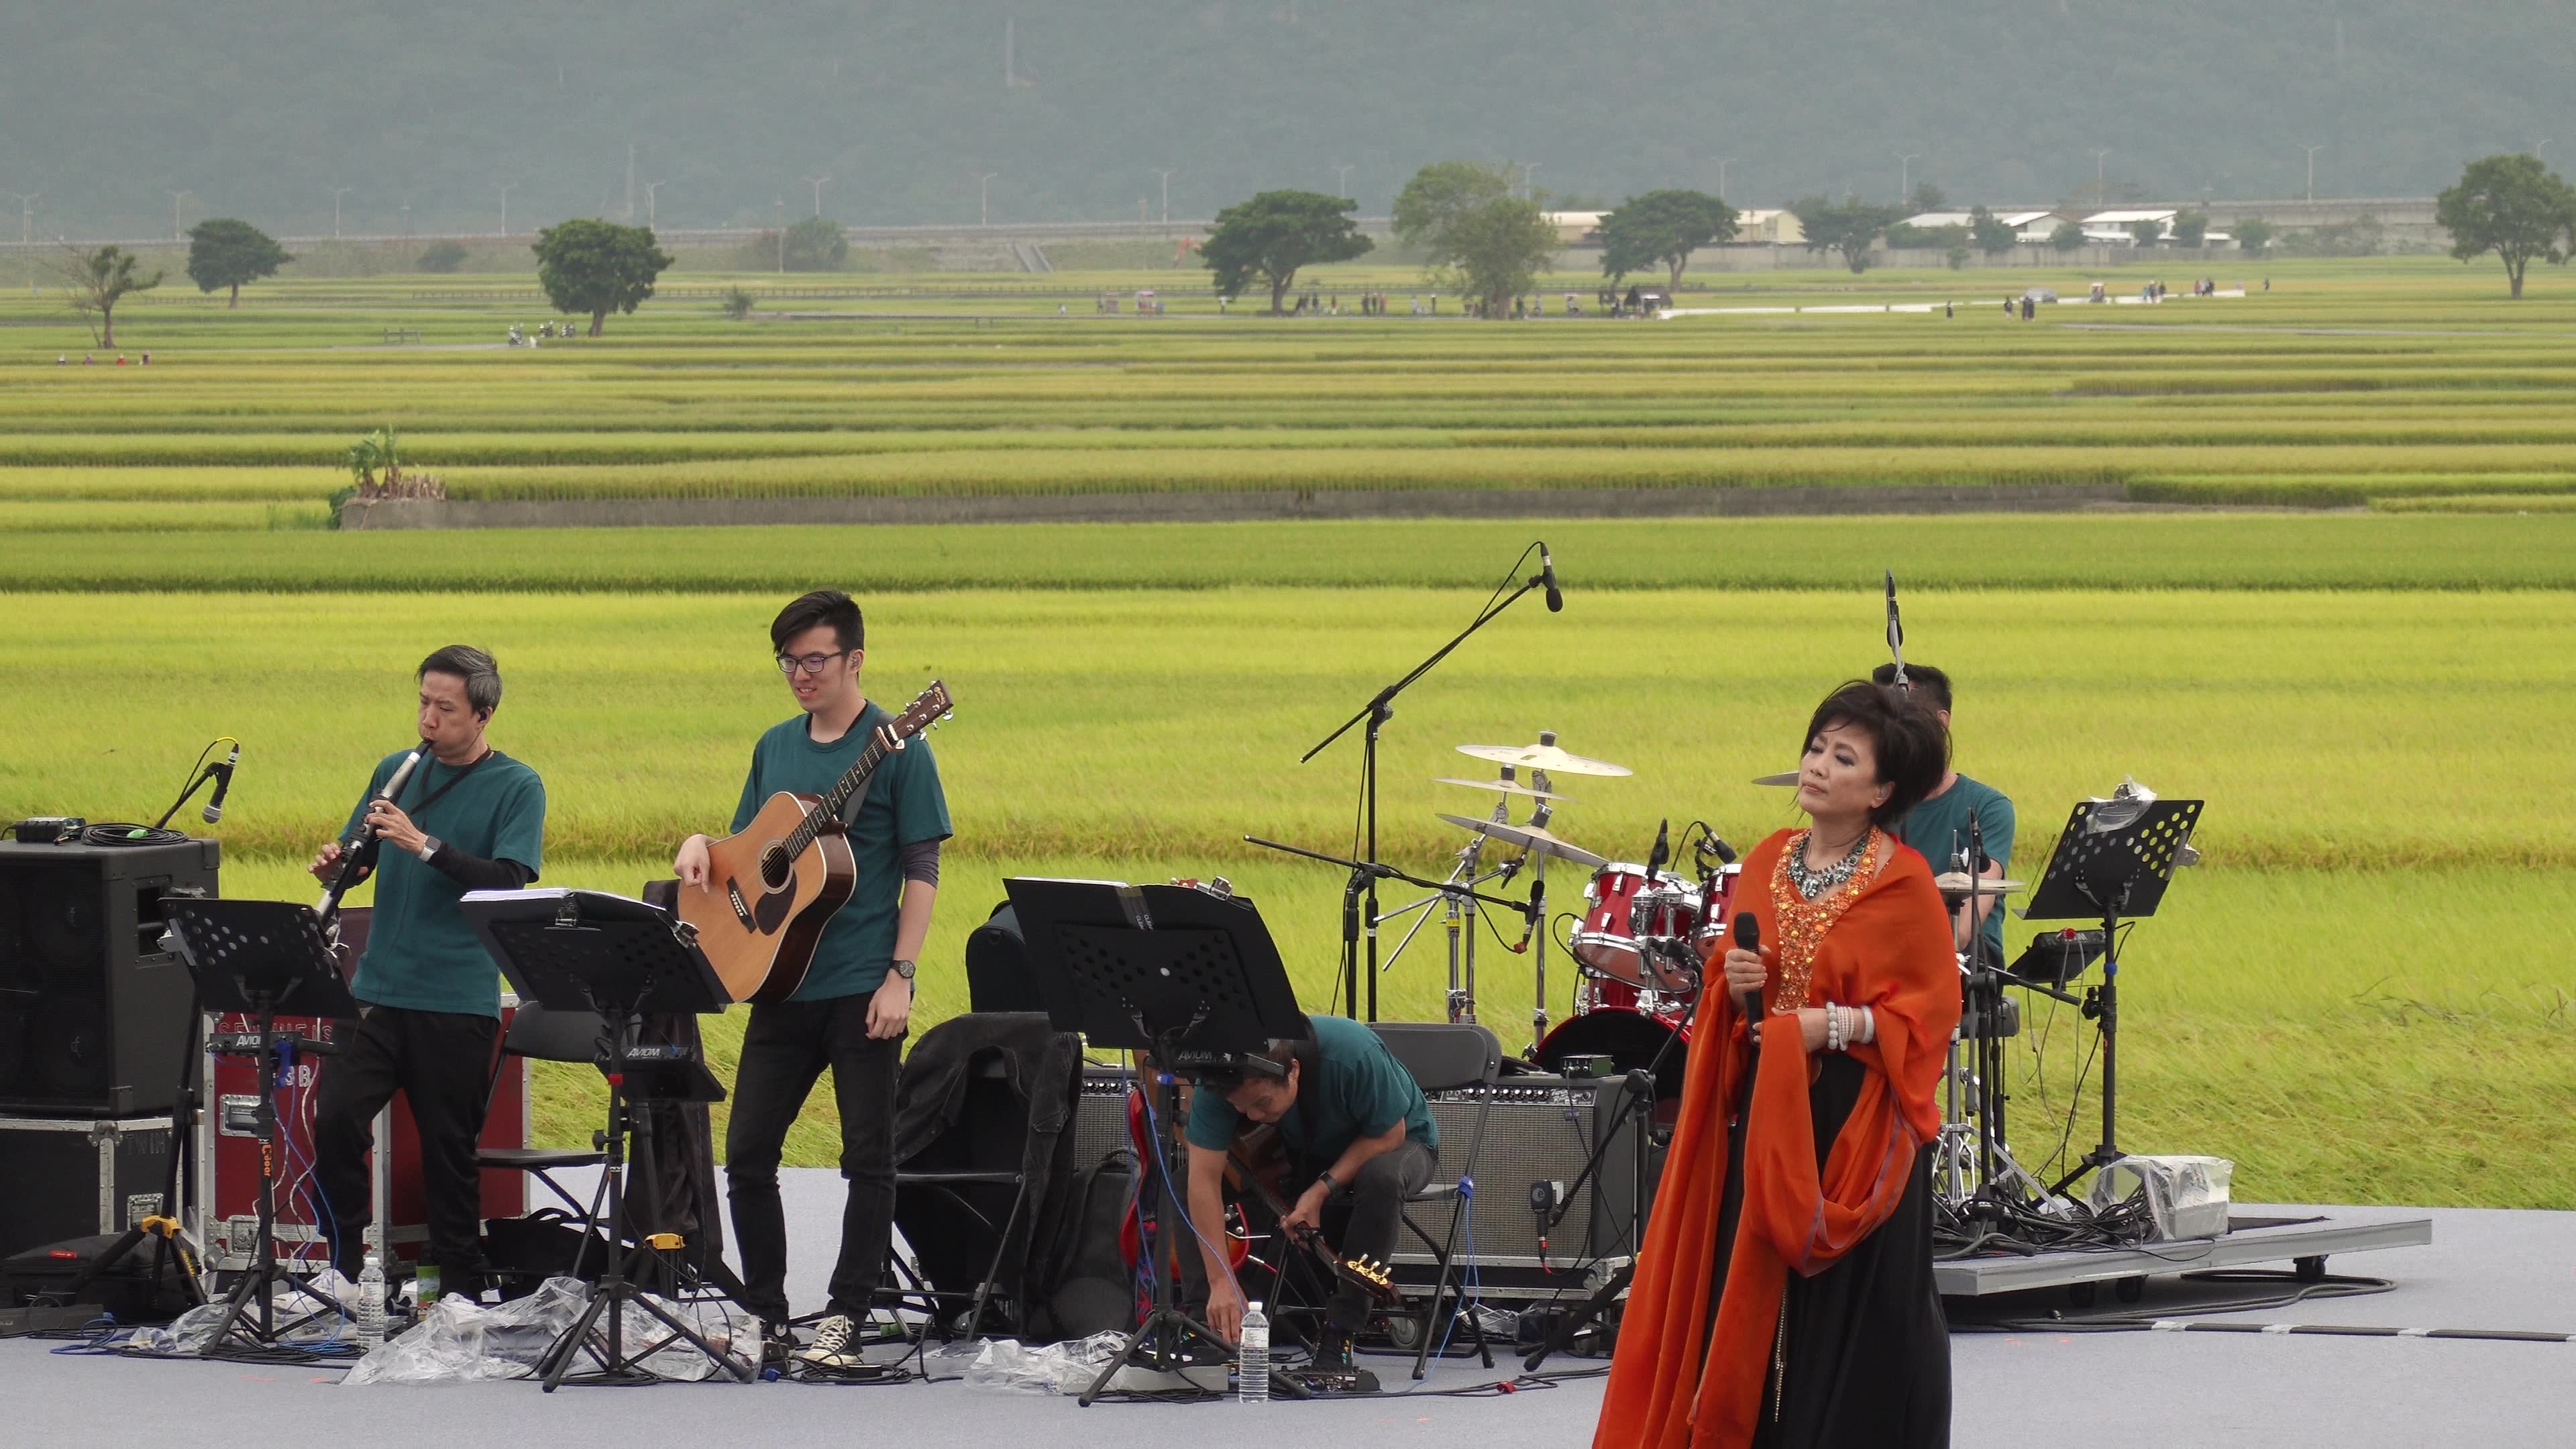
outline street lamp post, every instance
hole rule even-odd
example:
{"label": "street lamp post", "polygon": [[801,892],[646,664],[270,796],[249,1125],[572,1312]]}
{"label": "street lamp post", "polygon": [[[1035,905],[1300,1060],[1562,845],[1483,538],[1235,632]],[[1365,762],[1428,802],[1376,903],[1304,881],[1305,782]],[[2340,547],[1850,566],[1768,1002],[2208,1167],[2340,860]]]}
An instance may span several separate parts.
{"label": "street lamp post", "polygon": [[517,181],[495,184],[501,199],[501,238],[506,241],[510,234],[508,204],[510,191],[521,183]]}
{"label": "street lamp post", "polygon": [[657,224],[657,190],[665,181],[657,180],[644,183],[647,200],[648,212],[648,229]]}
{"label": "street lamp post", "polygon": [[26,258],[31,296],[35,291],[33,253],[31,247],[32,202],[40,197],[42,193],[26,193],[0,192],[20,201],[22,214],[22,234],[21,239],[22,253]]}
{"label": "street lamp post", "polygon": [[165,192],[173,199],[173,243],[183,240],[181,217],[181,199],[193,195],[192,191],[184,189]]}
{"label": "street lamp post", "polygon": [[342,238],[342,198],[355,188],[349,187],[331,187],[334,204],[334,214],[333,233],[335,241]]}
{"label": "street lamp post", "polygon": [[1352,169],[1356,169],[1353,165],[1337,163],[1333,166],[1337,176],[1336,195],[1346,199],[1350,196],[1346,177]]}
{"label": "street lamp post", "polygon": [[1157,168],[1155,171],[1161,183],[1161,223],[1169,225],[1169,179],[1174,170]]}
{"label": "street lamp post", "polygon": [[805,178],[813,188],[813,213],[818,219],[821,215],[821,188],[833,178],[828,175]]}
{"label": "street lamp post", "polygon": [[2302,147],[2306,154],[2307,173],[2306,200],[2312,204],[2314,200],[2314,158],[2317,151],[2325,148],[2323,143],[2312,145],[2306,145]]}
{"label": "street lamp post", "polygon": [[2093,148],[2092,153],[2096,157],[2097,167],[2096,200],[2098,205],[2107,202],[2107,193],[2104,166],[2105,157],[2112,152],[2112,148]]}
{"label": "street lamp post", "polygon": [[1544,163],[1522,163],[1520,168],[1523,172],[1522,185],[1524,199],[1534,199],[1534,173]]}
{"label": "street lamp post", "polygon": [[1900,160],[1900,188],[1898,200],[1902,205],[1910,195],[1910,162],[1914,159],[1920,159],[1922,153],[1897,153]]}
{"label": "street lamp post", "polygon": [[999,173],[975,173],[979,185],[979,225],[989,226],[989,182],[997,177]]}
{"label": "street lamp post", "polygon": [[1718,174],[1718,199],[1724,201],[1726,197],[1728,169],[1736,158],[1722,158],[1717,160]]}

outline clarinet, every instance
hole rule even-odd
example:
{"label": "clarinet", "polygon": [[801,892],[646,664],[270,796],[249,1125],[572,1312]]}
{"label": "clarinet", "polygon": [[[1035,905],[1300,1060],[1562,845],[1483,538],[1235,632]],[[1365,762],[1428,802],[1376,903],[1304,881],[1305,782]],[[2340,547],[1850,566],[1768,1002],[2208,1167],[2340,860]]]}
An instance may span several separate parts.
{"label": "clarinet", "polygon": [[[316,908],[327,937],[336,947],[338,941],[337,920],[343,896],[356,885],[363,874],[372,867],[380,851],[380,840],[364,822],[362,813],[361,824],[340,842],[343,850],[341,868]],[[390,800],[397,796],[431,748],[429,742],[420,740],[370,802]]]}

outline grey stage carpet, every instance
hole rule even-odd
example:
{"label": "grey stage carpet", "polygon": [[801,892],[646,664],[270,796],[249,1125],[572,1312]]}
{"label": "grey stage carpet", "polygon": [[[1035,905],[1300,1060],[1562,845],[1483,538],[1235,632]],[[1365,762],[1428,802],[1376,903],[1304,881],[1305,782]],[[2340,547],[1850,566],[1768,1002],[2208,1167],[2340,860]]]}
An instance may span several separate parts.
{"label": "grey stage carpet", "polygon": [[[1597,1377],[1501,1397],[1384,1396],[1375,1400],[1271,1405],[1103,1405],[1080,1411],[1070,1399],[1012,1395],[949,1383],[875,1387],[704,1384],[543,1394],[525,1382],[428,1389],[340,1389],[336,1370],[54,1355],[46,1342],[0,1341],[0,1445],[19,1446],[239,1443],[374,1445],[764,1444],[1055,1445],[1074,1439],[1193,1449],[1250,1429],[1269,1443],[1376,1438],[1422,1449],[1572,1449],[1589,1444],[1602,1390]],[[2279,1446],[2561,1445],[2576,1443],[2576,1345],[2187,1333],[2082,1333],[2041,1330],[1954,1336],[1954,1442],[1962,1446]],[[2396,1278],[2396,1292],[2219,1315],[2236,1321],[2576,1331],[2576,1213],[2437,1210],[2434,1245],[2336,1258],[2332,1271]],[[790,1288],[800,1312],[820,1309],[842,1185],[828,1170],[787,1173],[794,1257]],[[1467,1389],[1496,1377],[1467,1359],[1437,1365],[1428,1389]],[[1376,1361],[1391,1386],[1406,1383],[1402,1362]]]}

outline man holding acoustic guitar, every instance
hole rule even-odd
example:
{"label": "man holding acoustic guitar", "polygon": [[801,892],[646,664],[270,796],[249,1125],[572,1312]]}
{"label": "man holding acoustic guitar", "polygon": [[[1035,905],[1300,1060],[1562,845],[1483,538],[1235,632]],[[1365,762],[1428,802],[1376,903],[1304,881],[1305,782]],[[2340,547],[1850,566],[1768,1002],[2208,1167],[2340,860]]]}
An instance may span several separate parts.
{"label": "man holding acoustic guitar", "polygon": [[[862,693],[863,619],[847,594],[819,589],[789,604],[770,626],[775,657],[801,712],[760,736],[727,841],[692,834],[676,854],[683,917],[700,926],[700,940],[735,996],[753,1002],[740,1054],[726,1144],[729,1207],[747,1290],[743,1305],[764,1322],[764,1357],[832,1371],[861,1365],[859,1334],[889,1251],[894,1203],[893,1110],[916,961],[926,939],[936,892],[940,843],[953,833],[936,765],[918,730],[945,710],[945,692],[937,683],[898,718]],[[810,1346],[796,1348],[785,1289],[786,1233],[777,1175],[786,1134],[826,1067],[833,1071],[848,1194],[827,1311]]]}
{"label": "man holding acoustic guitar", "polygon": [[[1240,1055],[1229,1067],[1202,1070],[1191,1098],[1185,1135],[1188,1145],[1188,1205],[1209,1287],[1207,1323],[1230,1341],[1239,1337],[1245,1304],[1232,1275],[1210,1246],[1225,1242],[1222,1190],[1230,1146],[1247,1122],[1271,1125],[1288,1158],[1284,1184],[1302,1185],[1281,1219],[1279,1230],[1302,1240],[1322,1232],[1326,1210],[1348,1210],[1333,1257],[1383,1263],[1396,1246],[1404,1201],[1428,1182],[1436,1162],[1437,1131],[1421,1088],[1376,1034],[1362,1023],[1332,1016],[1312,1016],[1309,1039],[1270,1042],[1265,1053]],[[1351,1337],[1366,1325],[1370,1292],[1354,1275],[1338,1275],[1327,1305],[1324,1340],[1317,1346],[1312,1368],[1366,1392],[1376,1385],[1352,1367]]]}

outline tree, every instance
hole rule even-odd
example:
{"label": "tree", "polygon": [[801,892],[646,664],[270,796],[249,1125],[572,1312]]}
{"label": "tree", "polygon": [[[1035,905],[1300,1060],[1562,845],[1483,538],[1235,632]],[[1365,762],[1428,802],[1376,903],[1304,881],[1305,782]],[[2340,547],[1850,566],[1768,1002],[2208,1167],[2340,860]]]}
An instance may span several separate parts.
{"label": "tree", "polygon": [[417,269],[424,273],[445,274],[457,272],[470,254],[463,242],[450,238],[432,242],[419,256],[416,263]]}
{"label": "tree", "polygon": [[95,313],[99,320],[95,332],[99,347],[114,347],[113,310],[126,296],[157,287],[166,273],[157,270],[148,276],[138,275],[139,258],[115,244],[108,244],[88,251],[66,245],[70,262],[55,269],[73,292],[73,306],[85,315]]}
{"label": "tree", "polygon": [[1373,250],[1374,240],[1359,233],[1353,216],[1358,202],[1309,191],[1281,190],[1262,193],[1219,212],[1209,238],[1198,248],[1201,263],[1212,271],[1214,288],[1222,296],[1236,296],[1255,280],[1269,287],[1271,314],[1283,312],[1283,299],[1306,266],[1351,260]]}
{"label": "tree", "polygon": [[812,215],[793,224],[785,231],[782,257],[784,270],[813,272],[837,270],[847,258],[850,249],[842,224],[829,218]]}
{"label": "tree", "polygon": [[2239,247],[2250,254],[2261,255],[2266,251],[2274,235],[2274,228],[2270,223],[2258,217],[2241,218],[2234,224],[2233,233]]}
{"label": "tree", "polygon": [[2142,219],[2129,223],[2125,228],[2139,247],[2153,246],[2164,236],[2165,224],[2159,221]]}
{"label": "tree", "polygon": [[1904,215],[1902,208],[1869,204],[1849,196],[1839,205],[1819,194],[1793,202],[1789,208],[1801,223],[1809,251],[1838,251],[1854,274],[1864,273],[1870,264],[1870,250],[1885,230]]}
{"label": "tree", "polygon": [[1701,246],[1729,241],[1738,233],[1738,212],[1719,198],[1698,191],[1666,189],[1631,197],[1601,219],[1602,271],[1615,285],[1628,274],[1659,263],[1668,270],[1670,286],[1677,291],[1690,254]]}
{"label": "tree", "polygon": [[719,305],[722,314],[730,320],[745,321],[756,306],[756,297],[740,285],[729,288]]}
{"label": "tree", "polygon": [[1979,250],[1990,256],[2008,255],[2018,244],[2018,234],[2014,228],[2001,221],[1987,207],[1980,205],[1971,210],[1970,242]]}
{"label": "tree", "polygon": [[1935,183],[1927,180],[1916,183],[1908,201],[1913,214],[1944,211],[1947,204],[1946,192]]}
{"label": "tree", "polygon": [[1556,255],[1560,241],[1555,226],[1545,218],[1539,199],[1514,197],[1509,170],[1470,162],[1445,162],[1423,167],[1397,196],[1393,217],[1397,237],[1407,245],[1421,250],[1437,276],[1482,304],[1483,316],[1507,318],[1512,297],[1527,291]]}
{"label": "tree", "polygon": [[2197,248],[2203,246],[2210,222],[2207,215],[2197,212],[2182,212],[2172,222],[2171,233],[2174,243],[2180,247]]}
{"label": "tree", "polygon": [[1946,251],[1944,257],[1950,270],[1963,270],[1972,255],[1971,249],[1964,245],[1952,245]]}
{"label": "tree", "polygon": [[655,280],[675,259],[658,248],[650,228],[624,226],[598,219],[573,219],[542,230],[532,248],[539,260],[539,281],[553,305],[562,313],[590,315],[589,337],[601,336],[606,316],[614,310],[630,314],[653,293]]}
{"label": "tree", "polygon": [[240,288],[245,284],[273,275],[282,265],[295,259],[273,239],[248,223],[234,219],[212,218],[191,227],[187,233],[190,243],[186,273],[206,293],[229,288],[228,308],[237,308]]}
{"label": "tree", "polygon": [[2435,220],[2453,236],[2452,255],[2465,262],[2489,253],[2497,254],[2506,269],[2512,299],[2522,297],[2526,267],[2536,257],[2554,264],[2568,260],[2567,241],[2576,228],[2576,191],[2532,154],[2497,154],[2469,163],[2458,183],[2438,194]]}
{"label": "tree", "polygon": [[2049,236],[2049,244],[2053,249],[2062,253],[2075,251],[2085,245],[2087,238],[2080,224],[2072,221],[2064,221],[2054,228]]}

